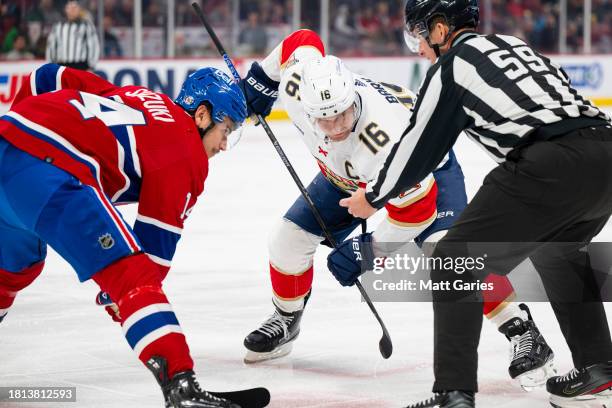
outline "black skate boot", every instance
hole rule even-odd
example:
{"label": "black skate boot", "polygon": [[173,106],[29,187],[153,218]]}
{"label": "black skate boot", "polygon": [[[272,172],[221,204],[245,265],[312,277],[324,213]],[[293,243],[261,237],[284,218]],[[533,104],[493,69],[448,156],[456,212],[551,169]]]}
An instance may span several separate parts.
{"label": "black skate boot", "polygon": [[[300,323],[304,309],[294,312],[289,313],[282,310],[275,304],[275,311],[259,328],[249,334],[244,340],[244,345],[248,350],[244,360],[245,363],[249,364],[283,357],[291,352],[293,342],[298,337],[300,329]],[[305,296],[304,308],[310,296],[310,292]]]}
{"label": "black skate boot", "polygon": [[499,331],[503,334],[510,340],[511,346],[510,365],[508,369],[511,378],[518,380],[522,388],[526,391],[531,391],[536,388],[543,386],[546,382],[546,380],[556,374],[554,366],[554,354],[546,342],[533,320],[528,308],[524,303],[518,306],[527,313],[528,319],[526,320],[516,317],[510,320],[500,327]]}
{"label": "black skate boot", "polygon": [[147,363],[147,367],[152,371],[162,390],[164,397],[166,408],[241,408],[240,406],[222,398],[215,396],[208,392],[201,390],[193,371],[186,371],[175,374],[171,380],[167,376],[167,364],[165,359],[161,357],[152,357]]}
{"label": "black skate boot", "polygon": [[433,394],[434,396],[426,400],[413,404],[407,406],[406,408],[475,408],[475,397],[474,392],[457,390],[455,391],[447,391]]}
{"label": "black skate boot", "polygon": [[581,369],[573,369],[567,375],[553,377],[548,380],[546,385],[547,391],[551,394],[550,398],[550,402],[553,407],[560,408],[608,408],[612,407],[612,361],[607,361],[609,362],[597,364]]}

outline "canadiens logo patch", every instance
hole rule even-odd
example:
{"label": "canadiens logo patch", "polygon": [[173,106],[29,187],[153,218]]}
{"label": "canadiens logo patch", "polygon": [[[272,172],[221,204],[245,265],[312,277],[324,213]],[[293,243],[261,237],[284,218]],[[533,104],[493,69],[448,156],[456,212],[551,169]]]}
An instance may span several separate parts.
{"label": "canadiens logo patch", "polygon": [[104,234],[98,238],[98,241],[101,247],[106,250],[110,249],[114,246],[115,242],[113,237],[112,237],[110,233],[105,233],[107,234]]}

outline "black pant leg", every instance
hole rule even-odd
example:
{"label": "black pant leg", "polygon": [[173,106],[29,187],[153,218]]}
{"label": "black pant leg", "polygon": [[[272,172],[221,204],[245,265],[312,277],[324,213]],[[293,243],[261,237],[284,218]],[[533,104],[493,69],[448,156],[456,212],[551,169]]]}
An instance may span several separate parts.
{"label": "black pant leg", "polygon": [[[490,272],[507,273],[526,258],[536,248],[533,244],[519,245],[507,245],[501,242],[493,246],[487,244],[495,239],[495,231],[505,227],[509,242],[513,240],[533,222],[535,216],[528,207],[498,188],[496,183],[486,181],[460,218],[443,239],[437,244],[432,257],[446,258],[477,257],[487,252],[486,270],[479,276],[469,273],[457,274],[453,270],[433,269],[431,273],[432,282],[443,284],[448,282],[451,289],[457,280],[463,283],[474,283]],[[451,291],[433,291],[434,323],[434,372],[436,380],[433,387],[433,392],[456,389],[477,391],[478,346],[482,324],[482,296],[480,291]],[[469,242],[481,242],[485,245],[470,245]],[[504,172],[502,167],[493,171]]]}
{"label": "black pant leg", "polygon": [[434,392],[446,390],[457,390],[478,391],[477,379],[478,359],[477,352],[483,320],[482,307],[482,302],[471,301],[457,303],[451,302],[433,302],[434,316],[434,368],[435,382],[433,388]]}
{"label": "black pant leg", "polygon": [[591,266],[590,257],[583,242],[587,242],[603,228],[609,218],[598,219],[579,224],[561,235],[557,240],[566,242],[551,243],[541,248],[532,255],[531,259],[542,280],[552,307],[566,341],[572,353],[573,362],[576,367],[584,367],[600,362],[612,360],[612,343],[604,306],[601,301],[601,287]]}

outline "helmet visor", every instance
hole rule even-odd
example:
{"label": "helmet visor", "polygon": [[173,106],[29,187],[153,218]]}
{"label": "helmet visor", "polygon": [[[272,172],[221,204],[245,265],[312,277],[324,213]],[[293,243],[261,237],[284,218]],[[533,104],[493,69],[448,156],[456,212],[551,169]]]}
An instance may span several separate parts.
{"label": "helmet visor", "polygon": [[425,40],[429,35],[429,31],[425,22],[421,21],[413,24],[406,24],[404,31],[404,39],[410,51],[414,53],[419,53],[420,44],[421,40]]}
{"label": "helmet visor", "polygon": [[227,145],[226,150],[230,150],[234,149],[241,139],[243,134],[244,126],[240,126],[231,131],[227,137]]}
{"label": "helmet visor", "polygon": [[351,133],[354,126],[359,117],[359,113],[355,102],[350,107],[341,113],[332,117],[326,118],[310,118],[317,132],[319,132],[333,140],[340,141],[338,140],[343,140]]}
{"label": "helmet visor", "polygon": [[238,125],[228,117],[225,117],[222,122],[214,121],[214,126],[207,129],[199,129],[204,140],[206,143],[206,138],[210,131],[214,131],[221,136],[218,138],[213,138],[214,142],[212,143],[218,143],[218,150],[229,151],[236,147],[242,137],[243,128],[242,124]]}

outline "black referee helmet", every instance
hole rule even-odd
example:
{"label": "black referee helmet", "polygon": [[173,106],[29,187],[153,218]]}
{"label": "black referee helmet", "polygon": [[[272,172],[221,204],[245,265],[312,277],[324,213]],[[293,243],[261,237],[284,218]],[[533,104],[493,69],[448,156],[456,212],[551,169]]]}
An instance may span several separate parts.
{"label": "black referee helmet", "polygon": [[429,37],[429,31],[433,20],[438,17],[443,17],[449,28],[448,36],[444,42],[446,42],[452,33],[460,29],[468,27],[477,28],[479,21],[479,9],[478,0],[408,0],[405,6],[406,36],[406,41],[409,47],[414,51],[415,46],[414,41],[421,37],[427,40],[428,44],[435,50],[439,57],[439,45],[431,44]]}
{"label": "black referee helmet", "polygon": [[461,28],[470,27],[477,28],[479,20],[479,9],[478,0],[408,0],[405,7],[405,17],[407,28],[410,32],[414,29],[417,23],[422,22],[429,25],[433,18],[440,16],[444,17],[452,32]]}

